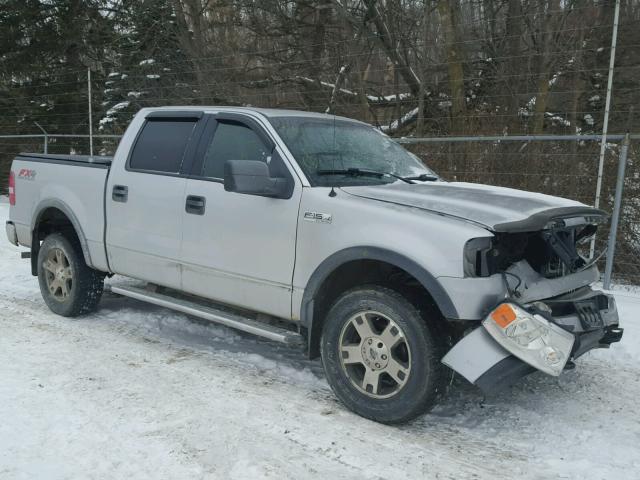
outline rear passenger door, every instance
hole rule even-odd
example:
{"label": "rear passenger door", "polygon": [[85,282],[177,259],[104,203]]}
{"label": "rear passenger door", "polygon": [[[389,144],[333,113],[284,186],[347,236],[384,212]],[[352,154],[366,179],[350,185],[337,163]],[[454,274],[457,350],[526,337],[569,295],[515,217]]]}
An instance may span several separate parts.
{"label": "rear passenger door", "polygon": [[[274,141],[256,119],[242,114],[220,114],[209,118],[199,145],[185,192],[185,201],[195,199],[201,207],[186,211],[183,227],[182,258],[183,266],[183,290],[221,302],[287,318],[291,316],[291,294],[298,210],[302,189],[300,182],[286,163]],[[267,163],[272,176],[288,178],[291,182],[290,198],[282,199],[229,192],[224,189],[224,165],[227,160],[255,160]]]}
{"label": "rear passenger door", "polygon": [[184,195],[186,183],[185,171],[189,172],[197,138],[201,131],[201,112],[158,111],[150,113],[144,121],[126,162],[118,162],[110,173],[107,189],[107,248],[110,267],[113,272],[174,288],[181,288],[180,249],[184,208]]}

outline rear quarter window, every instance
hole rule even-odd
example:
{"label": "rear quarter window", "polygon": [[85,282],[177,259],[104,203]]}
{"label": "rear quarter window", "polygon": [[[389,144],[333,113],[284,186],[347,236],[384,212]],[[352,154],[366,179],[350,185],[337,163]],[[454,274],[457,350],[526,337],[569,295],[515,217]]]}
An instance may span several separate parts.
{"label": "rear quarter window", "polygon": [[183,162],[185,151],[196,124],[196,120],[190,119],[153,119],[146,122],[134,146],[129,162],[129,168],[136,170],[141,170],[171,173],[178,173]]}

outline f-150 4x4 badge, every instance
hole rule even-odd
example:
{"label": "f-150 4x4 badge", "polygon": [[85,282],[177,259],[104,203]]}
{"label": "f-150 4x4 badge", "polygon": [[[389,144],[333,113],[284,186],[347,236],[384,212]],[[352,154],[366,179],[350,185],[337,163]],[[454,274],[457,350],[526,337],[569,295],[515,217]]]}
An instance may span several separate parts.
{"label": "f-150 4x4 badge", "polygon": [[322,223],[332,223],[332,214],[313,212],[304,212],[304,219],[308,221]]}

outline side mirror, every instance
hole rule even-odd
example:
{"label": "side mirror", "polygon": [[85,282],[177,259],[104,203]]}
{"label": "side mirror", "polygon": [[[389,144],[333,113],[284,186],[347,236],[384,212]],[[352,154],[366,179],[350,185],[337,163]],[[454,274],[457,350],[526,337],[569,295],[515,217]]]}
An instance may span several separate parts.
{"label": "side mirror", "polygon": [[289,187],[287,179],[278,177],[271,177],[269,171],[268,165],[262,161],[239,160],[229,160],[225,162],[224,171],[224,187],[226,191],[252,195],[276,198],[289,198]]}

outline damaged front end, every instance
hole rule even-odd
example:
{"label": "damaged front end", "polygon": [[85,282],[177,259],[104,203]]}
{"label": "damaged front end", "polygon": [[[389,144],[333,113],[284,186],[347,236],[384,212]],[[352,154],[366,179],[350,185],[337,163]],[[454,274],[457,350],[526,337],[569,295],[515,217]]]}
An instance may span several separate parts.
{"label": "damaged front end", "polygon": [[551,219],[540,231],[494,232],[494,238],[473,239],[468,243],[464,253],[465,276],[478,278],[502,276],[506,296],[489,308],[482,320],[482,325],[468,330],[443,359],[443,363],[486,391],[497,390],[536,370],[557,376],[565,369],[574,367],[573,360],[594,348],[605,348],[621,339],[623,331],[620,327],[614,297],[592,289],[590,285],[600,277],[595,263],[599,255],[589,262],[580,252],[588,243],[606,217],[598,215]]}

